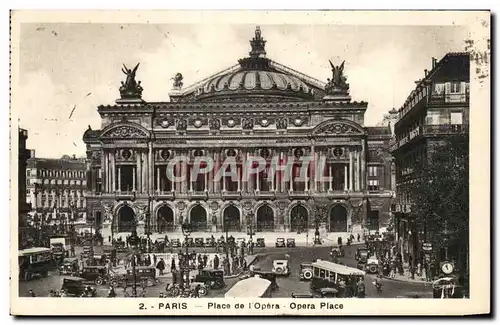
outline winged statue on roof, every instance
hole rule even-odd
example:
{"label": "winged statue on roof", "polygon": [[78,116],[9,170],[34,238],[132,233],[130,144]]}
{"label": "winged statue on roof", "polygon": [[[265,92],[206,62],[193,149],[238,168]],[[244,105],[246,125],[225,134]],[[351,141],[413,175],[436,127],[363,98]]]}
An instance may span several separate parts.
{"label": "winged statue on roof", "polygon": [[347,79],[344,73],[344,68],[345,60],[339,66],[335,66],[330,59],[329,62],[331,67],[332,75],[332,79],[328,79],[327,86],[326,84],[325,90],[329,93],[338,93],[347,92],[349,88],[349,84],[347,83]]}
{"label": "winged statue on roof", "polygon": [[140,63],[138,63],[133,69],[129,69],[124,63],[121,70],[126,76],[125,82],[122,81],[121,84],[120,91],[122,98],[141,98],[143,88],[140,81],[136,82],[136,74]]}

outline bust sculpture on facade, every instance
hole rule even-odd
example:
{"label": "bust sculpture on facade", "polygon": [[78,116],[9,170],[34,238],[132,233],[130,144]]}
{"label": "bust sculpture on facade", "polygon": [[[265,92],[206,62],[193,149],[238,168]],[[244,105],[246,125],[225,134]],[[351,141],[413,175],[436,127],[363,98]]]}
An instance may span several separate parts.
{"label": "bust sculpture on facade", "polygon": [[343,61],[341,65],[337,66],[333,65],[333,63],[329,60],[331,66],[332,72],[332,79],[328,79],[328,81],[325,87],[325,90],[328,95],[343,94],[347,94],[349,89],[349,84],[346,82],[347,78],[343,75],[345,61]]}
{"label": "bust sculpture on facade", "polygon": [[126,75],[126,80],[121,82],[120,93],[122,99],[139,99],[142,97],[142,93],[143,89],[139,80],[138,83],[135,79],[137,70],[140,64],[139,62],[132,70],[128,68],[123,64],[122,72]]}

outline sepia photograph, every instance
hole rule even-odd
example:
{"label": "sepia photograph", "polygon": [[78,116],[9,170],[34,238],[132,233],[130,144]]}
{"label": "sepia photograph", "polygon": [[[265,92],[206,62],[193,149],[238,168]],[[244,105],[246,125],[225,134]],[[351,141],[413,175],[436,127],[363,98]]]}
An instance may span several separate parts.
{"label": "sepia photograph", "polygon": [[448,314],[489,313],[490,250],[489,231],[490,15],[489,11],[449,12],[178,12],[59,12],[11,11],[11,214],[11,314],[20,315],[243,315]]}

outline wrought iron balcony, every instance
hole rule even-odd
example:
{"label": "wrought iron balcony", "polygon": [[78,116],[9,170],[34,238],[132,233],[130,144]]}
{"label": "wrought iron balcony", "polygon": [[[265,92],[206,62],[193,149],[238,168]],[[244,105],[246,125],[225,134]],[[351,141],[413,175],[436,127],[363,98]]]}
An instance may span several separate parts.
{"label": "wrought iron balcony", "polygon": [[440,94],[433,94],[430,96],[429,103],[432,104],[465,104],[469,103],[469,99],[470,99],[469,93],[444,93]]}
{"label": "wrought iron balcony", "polygon": [[422,132],[423,134],[428,136],[449,135],[455,134],[468,133],[468,125],[452,124],[441,124],[439,125],[426,125],[422,126]]}

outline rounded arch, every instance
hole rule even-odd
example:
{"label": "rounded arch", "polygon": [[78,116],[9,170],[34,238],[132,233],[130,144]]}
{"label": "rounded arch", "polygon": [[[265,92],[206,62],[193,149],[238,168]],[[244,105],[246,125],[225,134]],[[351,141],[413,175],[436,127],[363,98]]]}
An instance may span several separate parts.
{"label": "rounded arch", "polygon": [[256,213],[256,230],[257,232],[268,231],[273,231],[274,229],[275,214],[273,209],[272,208],[269,204],[264,204],[257,208]]}
{"label": "rounded arch", "polygon": [[124,204],[117,208],[117,219],[116,226],[117,230],[119,233],[124,232],[132,232],[136,230],[136,224],[135,220],[136,214],[133,208],[126,204]]}
{"label": "rounded arch", "polygon": [[309,221],[310,215],[308,209],[302,204],[297,204],[290,209],[290,223],[291,231],[295,231],[299,232],[304,230],[308,228]]}
{"label": "rounded arch", "polygon": [[311,133],[313,136],[316,135],[330,134],[334,135],[336,134],[340,135],[344,134],[359,135],[364,135],[365,131],[362,126],[355,122],[349,120],[343,119],[329,119],[319,124],[313,129]]}
{"label": "rounded arch", "polygon": [[228,231],[234,231],[238,232],[241,231],[241,215],[242,217],[241,211],[237,206],[233,204],[229,204],[224,207],[223,211],[223,215],[222,222],[224,230],[226,230],[226,226]]}
{"label": "rounded arch", "polygon": [[348,228],[348,211],[347,207],[341,204],[335,204],[330,208],[329,215],[329,232],[347,232]]}
{"label": "rounded arch", "polygon": [[169,205],[165,204],[164,204],[157,208],[156,213],[156,228],[157,232],[161,233],[165,231],[167,232],[175,230],[174,229],[175,222],[174,215],[174,211]]}
{"label": "rounded arch", "polygon": [[208,217],[207,210],[203,205],[199,204],[194,204],[190,209],[188,213],[189,218],[188,216],[189,223],[194,231],[207,231],[208,223]]}
{"label": "rounded arch", "polygon": [[149,138],[151,135],[150,131],[139,124],[131,122],[125,121],[120,122],[111,124],[105,127],[101,132],[99,137],[102,138]]}

